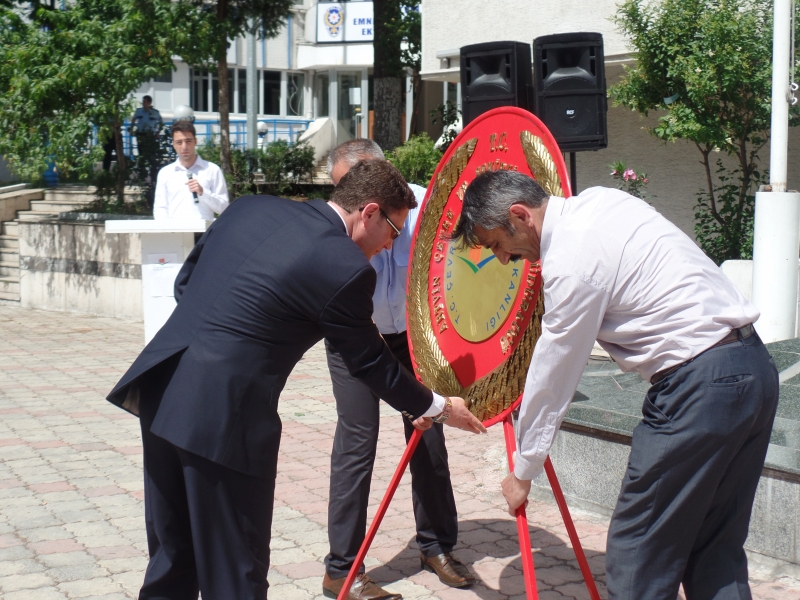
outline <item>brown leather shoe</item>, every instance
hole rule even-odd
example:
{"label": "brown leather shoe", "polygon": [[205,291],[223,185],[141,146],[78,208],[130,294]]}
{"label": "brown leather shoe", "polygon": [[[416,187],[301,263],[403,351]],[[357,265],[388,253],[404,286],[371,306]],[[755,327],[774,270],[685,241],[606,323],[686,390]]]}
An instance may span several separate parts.
{"label": "brown leather shoe", "polygon": [[468,587],[475,583],[475,578],[464,564],[454,557],[449,553],[444,553],[437,556],[427,557],[422,554],[420,555],[421,567],[425,570],[435,573],[439,578],[441,582],[451,587],[458,588],[463,588]]}
{"label": "brown leather shoe", "polygon": [[[365,573],[360,573],[356,579],[347,596],[347,600],[402,600],[402,595],[388,592],[371,580]],[[328,598],[337,598],[345,582],[346,578],[341,578],[333,579],[326,573],[323,579],[323,595]]]}

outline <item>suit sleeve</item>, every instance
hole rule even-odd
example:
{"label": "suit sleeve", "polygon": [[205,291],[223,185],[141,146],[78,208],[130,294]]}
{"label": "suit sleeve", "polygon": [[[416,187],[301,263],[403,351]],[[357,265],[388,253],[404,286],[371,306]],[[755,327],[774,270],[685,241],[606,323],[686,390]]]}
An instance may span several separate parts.
{"label": "suit sleeve", "polygon": [[179,302],[182,295],[201,254],[210,230],[207,230],[193,248],[176,277],[174,285],[174,296],[176,303]]}
{"label": "suit sleeve", "polygon": [[376,279],[375,271],[370,265],[357,273],[328,303],[320,315],[320,324],[324,337],[336,348],[353,376],[361,380],[377,395],[397,410],[415,417],[422,415],[429,409],[433,401],[433,394],[401,365],[386,345],[372,320],[373,305],[372,300]]}

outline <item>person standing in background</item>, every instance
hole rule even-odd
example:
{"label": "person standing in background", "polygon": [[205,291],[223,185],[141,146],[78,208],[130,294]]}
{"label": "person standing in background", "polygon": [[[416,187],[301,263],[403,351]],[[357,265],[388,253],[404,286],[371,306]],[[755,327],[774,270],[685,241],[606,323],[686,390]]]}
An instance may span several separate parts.
{"label": "person standing in background", "polygon": [[172,125],[172,142],[178,157],[176,161],[164,167],[158,172],[153,213],[155,220],[168,219],[202,219],[210,221],[223,212],[229,205],[227,186],[222,170],[215,164],[205,160],[196,154],[196,132],[193,124],[187,121],[178,121]]}

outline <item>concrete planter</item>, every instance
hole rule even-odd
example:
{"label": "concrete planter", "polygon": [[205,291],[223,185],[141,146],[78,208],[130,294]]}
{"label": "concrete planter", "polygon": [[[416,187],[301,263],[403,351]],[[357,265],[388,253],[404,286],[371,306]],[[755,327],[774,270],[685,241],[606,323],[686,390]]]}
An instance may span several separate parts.
{"label": "concrete planter", "polygon": [[[69,311],[134,320],[142,320],[141,253],[141,241],[138,235],[106,234],[104,221],[72,221],[50,220],[44,221],[19,222],[20,302],[24,307]],[[107,218],[120,216],[102,215]]]}

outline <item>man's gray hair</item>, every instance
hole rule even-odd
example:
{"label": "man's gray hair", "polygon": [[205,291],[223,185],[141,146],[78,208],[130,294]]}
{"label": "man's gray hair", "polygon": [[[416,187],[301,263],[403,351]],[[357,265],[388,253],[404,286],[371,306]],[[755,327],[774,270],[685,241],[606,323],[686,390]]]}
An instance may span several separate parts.
{"label": "man's gray hair", "polygon": [[490,171],[480,175],[468,186],[464,197],[461,215],[450,239],[461,247],[473,247],[481,245],[476,233],[476,225],[487,231],[499,228],[504,229],[510,236],[516,232],[510,222],[509,212],[512,205],[521,204],[535,208],[540,207],[549,196],[533,178],[518,172],[508,171]]}
{"label": "man's gray hair", "polygon": [[330,151],[327,161],[327,174],[330,176],[335,165],[340,162],[345,162],[351,167],[366,158],[372,158],[381,160],[385,160],[385,156],[379,145],[372,140],[364,138],[358,138],[344,142],[337,146]]}

